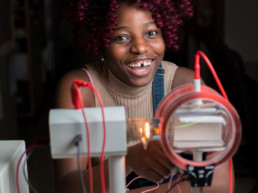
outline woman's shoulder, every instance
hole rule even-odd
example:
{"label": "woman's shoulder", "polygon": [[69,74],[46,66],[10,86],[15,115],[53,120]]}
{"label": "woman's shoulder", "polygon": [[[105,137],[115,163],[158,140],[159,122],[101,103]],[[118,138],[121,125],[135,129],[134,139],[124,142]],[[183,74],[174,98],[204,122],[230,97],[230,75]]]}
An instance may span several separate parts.
{"label": "woman's shoulder", "polygon": [[162,66],[164,69],[166,74],[168,74],[170,76],[174,75],[173,76],[172,88],[174,88],[183,84],[191,83],[193,80],[194,76],[194,72],[190,69],[184,67],[180,67],[175,64],[175,63],[167,61],[162,61]]}
{"label": "woman's shoulder", "polygon": [[83,64],[81,68],[75,69],[67,72],[60,78],[60,82],[66,82],[64,83],[71,82],[72,84],[73,80],[77,80],[76,79],[80,80],[89,81],[89,77],[87,71],[100,71],[101,69],[100,65],[96,62],[90,62],[92,63]]}
{"label": "woman's shoulder", "polygon": [[175,88],[181,85],[192,83],[193,83],[194,77],[194,71],[188,68],[182,67],[178,67],[175,73],[174,79],[173,81],[172,88]]}
{"label": "woman's shoulder", "polygon": [[176,70],[178,66],[174,63],[169,61],[163,60],[162,62],[162,66],[166,71],[166,69],[170,69],[174,68]]}
{"label": "woman's shoulder", "polygon": [[84,71],[83,69],[76,69],[71,71],[70,71],[66,73],[60,78],[59,83],[60,84],[70,84],[68,83],[73,84],[71,83],[75,80],[81,80],[88,81],[89,79],[87,75]]}
{"label": "woman's shoulder", "polygon": [[104,71],[105,64],[104,66],[103,62],[95,61],[97,62],[93,62],[85,64],[83,67],[84,68],[88,70],[93,72],[94,73],[100,73]]}
{"label": "woman's shoulder", "polygon": [[[193,83],[194,79],[194,71],[191,69],[183,67],[178,67],[175,73],[174,80],[172,85],[172,89],[185,84]],[[201,78],[201,83],[205,85],[205,83]]]}
{"label": "woman's shoulder", "polygon": [[[80,80],[90,82],[90,79],[87,74],[83,69],[76,69],[66,73],[62,76],[58,82],[56,89],[55,105],[60,108],[65,107],[73,107],[71,101],[71,91],[72,85],[74,80]],[[81,88],[83,89],[80,89],[82,94],[85,106],[92,106],[94,103],[93,97],[90,95],[93,95],[91,90],[85,88]],[[87,100],[86,97],[83,96],[87,96]]]}

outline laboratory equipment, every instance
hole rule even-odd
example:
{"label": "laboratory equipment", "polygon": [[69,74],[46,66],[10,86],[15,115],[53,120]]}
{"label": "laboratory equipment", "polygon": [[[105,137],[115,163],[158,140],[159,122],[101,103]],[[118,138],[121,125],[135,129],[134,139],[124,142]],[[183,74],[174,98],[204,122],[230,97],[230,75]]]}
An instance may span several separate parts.
{"label": "laboratory equipment", "polygon": [[[21,156],[25,151],[25,142],[22,140],[0,140],[0,193],[17,193],[16,182],[16,175],[17,165]],[[23,176],[23,169],[21,166],[19,169],[18,181],[19,179],[19,185],[22,190],[22,193],[29,193],[29,187]],[[27,158],[25,157],[24,157],[23,161]],[[27,166],[25,171],[27,172]]]}

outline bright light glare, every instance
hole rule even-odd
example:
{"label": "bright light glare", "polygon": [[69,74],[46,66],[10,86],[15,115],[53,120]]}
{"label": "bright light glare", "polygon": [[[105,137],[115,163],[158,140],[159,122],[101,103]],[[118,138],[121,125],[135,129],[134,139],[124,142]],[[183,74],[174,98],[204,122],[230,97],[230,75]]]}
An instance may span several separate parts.
{"label": "bright light glare", "polygon": [[147,121],[145,124],[145,137],[148,139],[150,139],[150,125]]}
{"label": "bright light glare", "polygon": [[142,134],[143,132],[143,130],[141,126],[139,129],[139,133]]}

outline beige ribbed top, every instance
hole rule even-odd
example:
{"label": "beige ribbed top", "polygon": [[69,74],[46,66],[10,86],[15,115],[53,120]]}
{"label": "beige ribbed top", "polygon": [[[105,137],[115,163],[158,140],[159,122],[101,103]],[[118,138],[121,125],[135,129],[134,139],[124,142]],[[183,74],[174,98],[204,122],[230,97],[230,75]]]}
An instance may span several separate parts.
{"label": "beige ribbed top", "polygon": [[[105,65],[98,63],[93,63],[85,65],[91,74],[94,87],[98,90],[103,101],[104,106],[124,106],[126,110],[127,118],[149,118],[153,117],[152,92],[152,81],[147,85],[143,87],[136,88],[130,87],[119,80]],[[162,65],[165,71],[164,82],[164,94],[167,95],[171,90],[172,83],[177,66],[174,64],[163,60]],[[96,105],[98,108],[99,102],[95,96]]]}

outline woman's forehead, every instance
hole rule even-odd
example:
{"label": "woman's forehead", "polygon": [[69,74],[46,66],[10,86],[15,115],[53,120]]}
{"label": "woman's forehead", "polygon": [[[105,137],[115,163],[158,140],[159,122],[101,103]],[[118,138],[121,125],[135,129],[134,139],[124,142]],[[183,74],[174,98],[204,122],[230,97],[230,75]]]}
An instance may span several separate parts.
{"label": "woman's forehead", "polygon": [[119,4],[119,8],[117,12],[118,18],[117,17],[118,25],[124,25],[129,24],[133,22],[142,23],[147,23],[152,22],[154,21],[152,15],[150,11],[146,9],[143,9],[139,8],[137,4],[133,4],[121,3]]}

